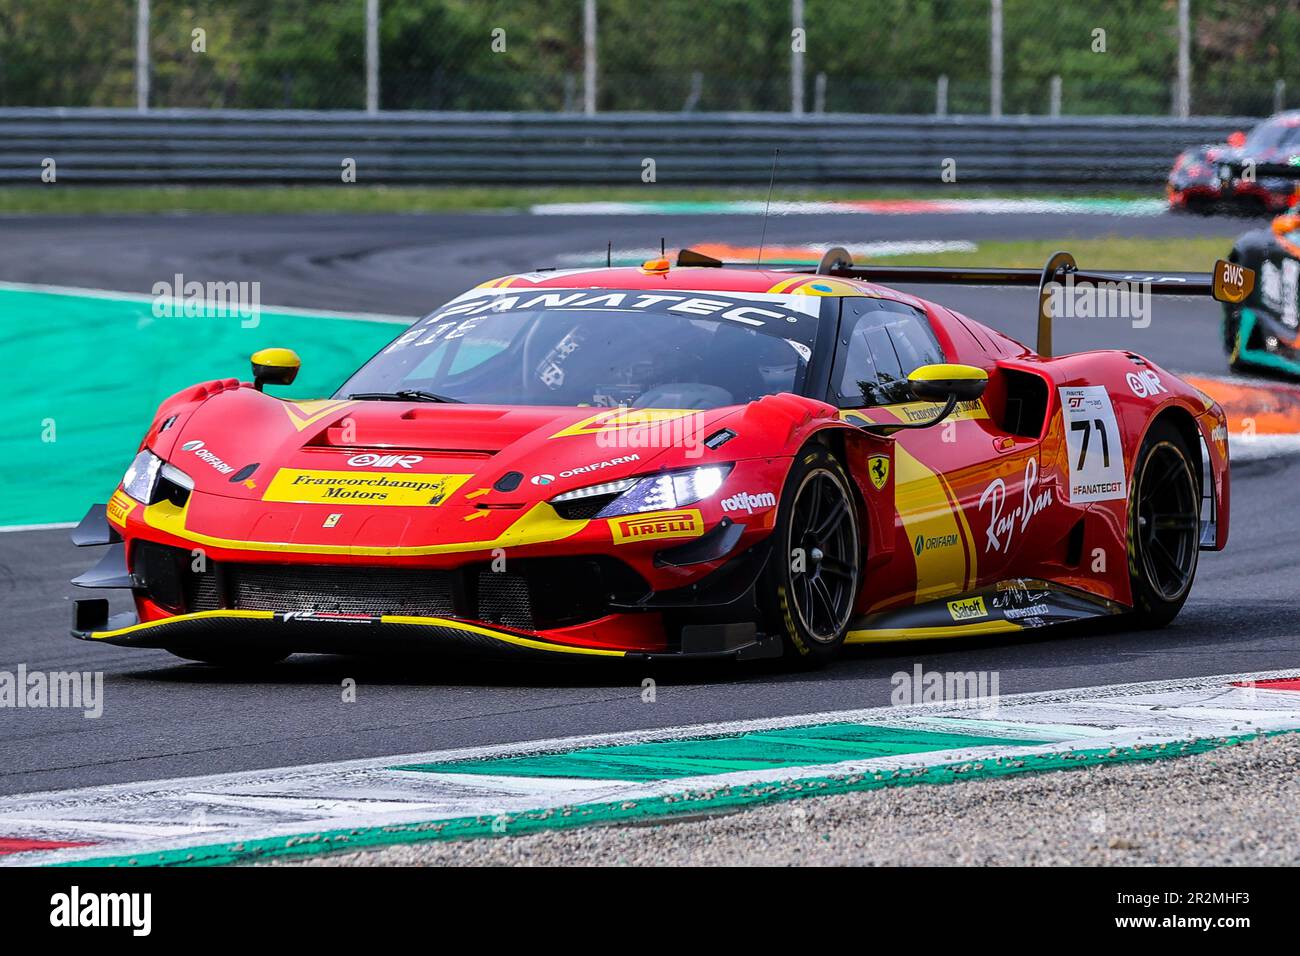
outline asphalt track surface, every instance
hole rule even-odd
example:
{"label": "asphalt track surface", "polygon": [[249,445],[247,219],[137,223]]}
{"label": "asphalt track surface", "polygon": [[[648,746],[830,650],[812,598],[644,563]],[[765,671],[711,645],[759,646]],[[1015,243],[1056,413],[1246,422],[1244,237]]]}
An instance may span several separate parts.
{"label": "asphalt track surface", "polygon": [[[0,710],[0,794],[222,772],[564,736],[886,705],[894,672],[913,669],[998,671],[1003,694],[1296,666],[1300,643],[1294,596],[1300,572],[1297,460],[1282,458],[1235,466],[1231,542],[1222,554],[1205,553],[1190,600],[1174,625],[1157,632],[1091,628],[1023,637],[854,649],[823,672],[791,673],[765,662],[746,666],[544,665],[511,666],[299,656],[255,677],[183,662],[163,652],[87,645],[68,637],[72,577],[94,560],[68,543],[66,530],[0,533],[0,669],[104,671],[104,715],[95,721],[65,710]],[[177,272],[197,280],[260,280],[265,304],[416,315],[485,278],[547,265],[553,256],[618,246],[683,245],[706,240],[755,245],[759,223],[748,217],[534,217],[509,213],[441,216],[184,217],[61,219],[0,218],[0,280],[144,292]],[[1244,222],[1195,218],[1020,215],[786,216],[768,223],[769,243],[1058,237],[1222,235],[1225,250]],[[1217,306],[1183,299],[1160,301],[1147,329],[1116,320],[1058,322],[1057,349],[1127,346],[1175,371],[1222,374]],[[1030,342],[1035,295],[1028,291],[911,289]],[[357,702],[342,704],[341,683],[356,680]],[[654,703],[643,702],[642,680],[658,682]]]}

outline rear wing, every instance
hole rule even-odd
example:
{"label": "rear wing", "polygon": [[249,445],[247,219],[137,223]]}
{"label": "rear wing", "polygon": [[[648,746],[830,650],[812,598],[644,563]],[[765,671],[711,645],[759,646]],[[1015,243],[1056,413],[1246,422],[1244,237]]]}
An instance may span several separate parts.
{"label": "rear wing", "polygon": [[[799,263],[766,263],[763,268],[862,280],[882,284],[910,283],[1004,287],[1035,287],[1039,289],[1037,353],[1045,357],[1052,356],[1052,317],[1048,306],[1054,284],[1064,284],[1068,275],[1074,284],[1145,283],[1152,294],[1174,296],[1209,295],[1219,301],[1234,304],[1244,301],[1254,289],[1255,271],[1239,264],[1219,259],[1211,273],[1128,273],[1116,271],[1080,270],[1071,254],[1063,251],[1053,254],[1042,268],[965,268],[871,265],[855,265],[846,249],[835,247],[827,251],[815,270]],[[702,267],[757,267],[756,263],[727,263],[689,249],[682,249],[676,265]]]}

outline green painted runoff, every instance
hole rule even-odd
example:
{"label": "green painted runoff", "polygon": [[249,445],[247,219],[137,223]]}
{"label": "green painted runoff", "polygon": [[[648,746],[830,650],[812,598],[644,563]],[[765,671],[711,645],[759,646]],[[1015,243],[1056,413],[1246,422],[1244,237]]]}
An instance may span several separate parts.
{"label": "green painted runoff", "polygon": [[400,331],[398,324],[372,320],[327,317],[262,310],[255,325],[238,317],[156,317],[149,297],[109,297],[0,288],[0,354],[4,354],[4,413],[0,425],[0,527],[77,521],[92,503],[105,502],[119,482],[161,400],[189,385],[220,378],[250,379],[249,355],[262,347],[283,346],[297,350],[304,364],[295,385],[274,391],[285,398],[328,397],[343,379]]}

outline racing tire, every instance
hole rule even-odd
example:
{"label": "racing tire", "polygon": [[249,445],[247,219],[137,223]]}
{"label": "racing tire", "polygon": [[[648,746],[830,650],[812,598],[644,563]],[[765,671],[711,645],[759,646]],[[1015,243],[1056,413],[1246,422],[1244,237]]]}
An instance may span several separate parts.
{"label": "racing tire", "polygon": [[1239,357],[1241,349],[1240,334],[1240,310],[1231,308],[1225,308],[1223,324],[1223,343],[1225,352],[1228,357],[1228,364],[1230,369],[1237,370],[1240,364]]}
{"label": "racing tire", "polygon": [[850,480],[840,462],[826,448],[811,446],[801,450],[790,470],[782,492],[763,592],[765,631],[781,635],[786,658],[803,667],[820,667],[833,659],[844,642],[861,584],[861,550],[860,519]]}
{"label": "racing tire", "polygon": [[1129,498],[1128,541],[1128,565],[1133,601],[1133,614],[1139,627],[1154,628],[1166,626],[1182,609],[1194,580],[1199,554],[1200,486],[1197,470],[1183,436],[1169,422],[1157,422],[1147,433],[1137,456]]}

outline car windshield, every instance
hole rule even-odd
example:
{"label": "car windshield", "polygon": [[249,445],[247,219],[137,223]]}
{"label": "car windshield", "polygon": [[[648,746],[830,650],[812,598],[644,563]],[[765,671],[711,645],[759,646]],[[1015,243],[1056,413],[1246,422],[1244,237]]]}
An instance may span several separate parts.
{"label": "car windshield", "polygon": [[1260,152],[1296,144],[1300,139],[1300,127],[1295,122],[1285,121],[1275,121],[1259,125],[1252,131],[1245,144],[1245,149],[1249,152]]}
{"label": "car windshield", "polygon": [[590,290],[506,291],[459,299],[413,325],[354,374],[337,392],[337,396],[394,397],[487,404],[619,406],[704,409],[748,402],[770,394],[801,391],[815,340],[821,298],[790,295]]}

